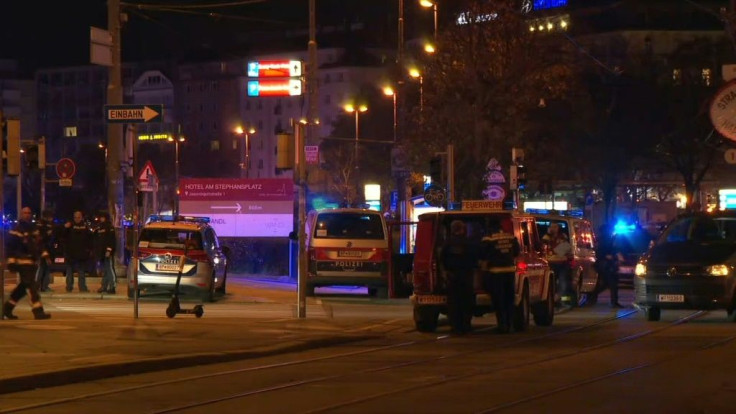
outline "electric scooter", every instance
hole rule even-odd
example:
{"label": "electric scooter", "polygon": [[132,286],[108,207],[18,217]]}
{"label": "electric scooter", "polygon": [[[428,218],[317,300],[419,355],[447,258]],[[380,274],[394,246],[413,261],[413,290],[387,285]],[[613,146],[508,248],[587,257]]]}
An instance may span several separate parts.
{"label": "electric scooter", "polygon": [[179,294],[180,283],[183,272],[184,265],[188,257],[188,252],[189,244],[185,241],[185,246],[184,253],[180,260],[177,278],[171,300],[166,310],[166,316],[169,318],[173,318],[178,314],[194,314],[197,318],[201,318],[204,313],[203,305],[199,304],[190,309],[182,309],[180,305]]}

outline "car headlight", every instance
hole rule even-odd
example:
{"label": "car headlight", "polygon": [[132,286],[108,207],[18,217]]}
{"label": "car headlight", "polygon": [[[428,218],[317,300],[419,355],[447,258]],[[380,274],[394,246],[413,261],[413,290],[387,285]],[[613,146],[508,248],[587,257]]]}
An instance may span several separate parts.
{"label": "car headlight", "polygon": [[707,267],[706,270],[711,276],[728,276],[730,271],[728,266],[723,264],[718,264],[720,265],[715,265]]}
{"label": "car headlight", "polygon": [[219,264],[220,262],[220,261],[219,257],[215,257],[213,260],[214,264]]}
{"label": "car headlight", "polygon": [[647,272],[647,270],[646,265],[645,265],[641,263],[637,263],[635,267],[634,272],[636,276],[644,276]]}

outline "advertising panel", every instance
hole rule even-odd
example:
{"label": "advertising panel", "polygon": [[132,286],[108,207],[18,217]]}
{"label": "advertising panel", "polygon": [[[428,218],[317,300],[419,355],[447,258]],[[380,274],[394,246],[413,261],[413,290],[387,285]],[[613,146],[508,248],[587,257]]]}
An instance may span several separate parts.
{"label": "advertising panel", "polygon": [[179,208],[181,215],[206,216],[210,218],[210,223],[220,237],[288,237],[289,233],[294,230],[294,194],[293,181],[289,179],[254,179],[202,178],[181,178],[180,183]]}

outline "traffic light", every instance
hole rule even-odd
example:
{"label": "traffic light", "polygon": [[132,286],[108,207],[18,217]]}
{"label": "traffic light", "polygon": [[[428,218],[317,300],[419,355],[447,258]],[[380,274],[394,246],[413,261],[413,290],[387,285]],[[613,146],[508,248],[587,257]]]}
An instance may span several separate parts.
{"label": "traffic light", "polygon": [[20,120],[6,119],[5,121],[3,145],[5,162],[3,164],[3,171],[9,176],[16,176],[20,175]]}
{"label": "traffic light", "polygon": [[516,167],[517,179],[517,185],[518,189],[522,190],[525,189],[527,183],[526,172],[526,167],[523,165],[517,165]]}
{"label": "traffic light", "polygon": [[432,183],[441,183],[443,174],[443,166],[442,159],[440,156],[436,156],[430,159],[430,178]]}

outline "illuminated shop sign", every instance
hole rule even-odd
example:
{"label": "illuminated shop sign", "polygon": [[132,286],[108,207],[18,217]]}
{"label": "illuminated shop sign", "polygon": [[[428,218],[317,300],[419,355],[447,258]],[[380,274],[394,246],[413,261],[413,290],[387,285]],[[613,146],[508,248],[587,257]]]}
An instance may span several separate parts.
{"label": "illuminated shop sign", "polygon": [[248,77],[261,78],[284,77],[298,77],[302,76],[302,62],[297,60],[274,60],[272,61],[254,61],[248,62],[247,71]]}
{"label": "illuminated shop sign", "polygon": [[138,140],[141,141],[149,141],[168,140],[171,136],[171,134],[167,133],[158,133],[154,134],[146,134],[138,135]]}
{"label": "illuminated shop sign", "polygon": [[557,8],[564,7],[568,5],[568,0],[533,0],[533,10],[544,10]]}
{"label": "illuminated shop sign", "polygon": [[291,96],[297,96],[302,95],[302,81],[298,79],[288,79],[268,80],[252,80],[247,82],[247,94],[249,97],[270,96],[282,97]]}

